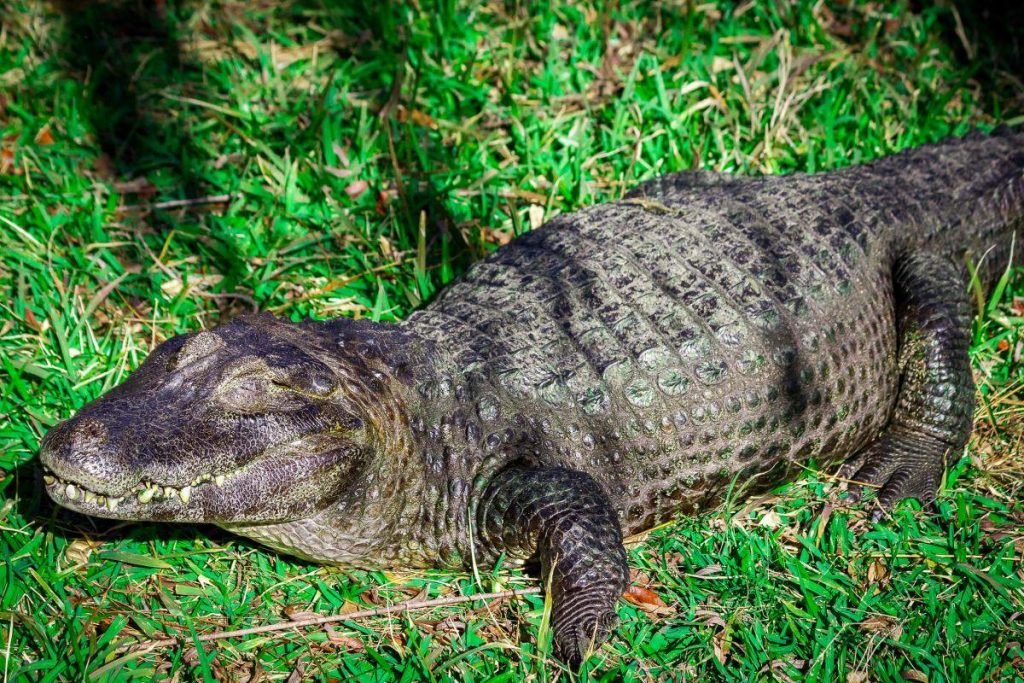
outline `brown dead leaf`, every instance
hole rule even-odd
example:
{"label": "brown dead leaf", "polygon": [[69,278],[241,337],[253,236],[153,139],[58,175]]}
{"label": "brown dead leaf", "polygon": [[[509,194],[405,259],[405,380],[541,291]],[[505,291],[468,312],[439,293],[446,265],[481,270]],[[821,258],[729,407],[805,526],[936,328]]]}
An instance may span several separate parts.
{"label": "brown dead leaf", "polygon": [[116,182],[112,185],[118,193],[125,194],[140,194],[145,196],[149,196],[156,193],[157,188],[144,175],[130,180]]}
{"label": "brown dead leaf", "polygon": [[345,189],[346,194],[353,199],[357,199],[365,193],[369,189],[369,184],[364,180],[356,180],[348,185]]}
{"label": "brown dead leaf", "polygon": [[486,227],[481,227],[480,230],[481,234],[481,238],[485,241],[499,246],[503,246],[509,243],[513,237],[512,233],[506,231],[496,230]]}
{"label": "brown dead leaf", "polygon": [[197,667],[200,663],[200,659],[198,651],[196,647],[189,647],[182,653],[182,660],[191,667]]}
{"label": "brown dead leaf", "polygon": [[543,206],[536,204],[531,204],[528,208],[528,214],[531,230],[539,228],[544,222],[545,211]]}
{"label": "brown dead leaf", "polygon": [[694,573],[695,576],[704,577],[717,575],[722,573],[722,564],[714,563],[701,568]]}
{"label": "brown dead leaf", "polygon": [[324,166],[323,169],[329,174],[335,177],[345,179],[350,177],[356,173],[353,170],[349,169],[336,168],[331,166]]}
{"label": "brown dead leaf", "polygon": [[223,280],[224,276],[220,274],[210,274],[206,275],[194,275],[190,276],[187,282],[180,278],[175,278],[165,282],[160,285],[161,290],[169,297],[176,297],[183,292],[187,288],[189,292],[197,291],[202,292],[218,284]]}
{"label": "brown dead leaf", "polygon": [[390,240],[382,234],[379,239],[380,249],[382,254],[388,262],[397,261],[397,253]]}
{"label": "brown dead leaf", "polygon": [[777,529],[784,521],[780,515],[773,510],[767,510],[758,522],[758,526],[769,529]]}
{"label": "brown dead leaf", "polygon": [[337,141],[333,141],[331,145],[332,150],[338,159],[341,166],[347,168],[350,164],[350,160],[348,154],[348,147],[340,145]]}
{"label": "brown dead leaf", "polygon": [[408,600],[412,602],[420,602],[426,600],[429,596],[429,586],[425,584],[419,588],[411,585],[403,587],[402,591],[408,596]]}
{"label": "brown dead leaf", "polygon": [[359,611],[365,609],[365,607],[355,602],[348,600],[346,600],[339,611],[340,614],[348,614]]}
{"label": "brown dead leaf", "polygon": [[342,634],[337,631],[329,625],[325,625],[325,629],[328,641],[333,645],[347,652],[361,652],[365,651],[365,646],[359,639]]}
{"label": "brown dead leaf", "polygon": [[824,4],[818,5],[818,13],[820,17],[820,22],[823,28],[834,37],[850,39],[854,34],[852,26],[849,23],[840,21],[836,18],[832,11],[827,8]]}
{"label": "brown dead leaf", "polygon": [[37,332],[43,332],[43,327],[36,317],[32,309],[25,307],[24,322],[30,327]]}
{"label": "brown dead leaf", "polygon": [[630,567],[630,583],[637,586],[648,588],[655,584],[655,580],[648,574],[642,570]]}
{"label": "brown dead leaf", "polygon": [[716,532],[725,531],[728,525],[727,521],[721,516],[716,516],[708,520],[707,524],[709,532]]}
{"label": "brown dead leaf", "polygon": [[676,610],[667,604],[653,591],[647,588],[631,585],[627,589],[623,596],[626,601],[647,613],[662,616],[674,614]]}
{"label": "brown dead leaf", "polygon": [[0,175],[7,175],[15,166],[15,146],[16,136],[7,136],[0,147]]}
{"label": "brown dead leaf", "polygon": [[697,619],[706,625],[725,629],[726,623],[720,614],[712,610],[701,608],[695,609],[695,615]]}
{"label": "brown dead leaf", "polygon": [[907,669],[902,672],[902,677],[906,680],[911,681],[915,681],[919,683],[928,683],[929,679],[925,673],[915,669]]}
{"label": "brown dead leaf", "polygon": [[820,544],[828,525],[833,509],[833,505],[830,503],[826,503],[823,508],[816,522],[815,541],[816,544]]}
{"label": "brown dead leaf", "polygon": [[887,638],[894,640],[899,640],[902,635],[902,626],[896,618],[886,615],[877,615],[864,620],[859,625],[861,629],[870,633],[875,633]]}
{"label": "brown dead leaf", "polygon": [[397,108],[396,116],[398,120],[403,123],[409,121],[416,125],[433,129],[437,128],[436,122],[427,114],[417,109],[409,109],[402,105]]}
{"label": "brown dead leaf", "polygon": [[786,673],[786,669],[791,667],[801,672],[806,665],[806,660],[792,658],[787,659],[775,659],[766,664],[760,669],[759,673],[771,673],[774,679],[787,682],[792,683],[793,679]]}
{"label": "brown dead leaf", "polygon": [[456,615],[452,615],[436,623],[433,627],[433,631],[441,633],[447,633],[455,635],[459,634],[465,631],[467,627],[465,622]]}
{"label": "brown dead leaf", "polygon": [[730,638],[728,638],[726,629],[721,629],[712,638],[712,643],[715,657],[721,664],[725,664],[729,657],[732,643]]}
{"label": "brown dead leaf", "polygon": [[710,69],[713,74],[717,74],[726,71],[735,69],[735,65],[732,59],[730,59],[720,56],[714,56],[712,59]]}
{"label": "brown dead leaf", "polygon": [[244,155],[237,153],[232,153],[228,154],[222,154],[217,157],[212,166],[217,170],[219,170],[228,164],[236,162],[244,159]]}
{"label": "brown dead leaf", "polygon": [[850,671],[846,677],[846,683],[871,683],[867,673],[862,671]]}
{"label": "brown dead leaf", "polygon": [[871,563],[868,567],[867,576],[867,581],[869,585],[878,584],[880,588],[884,588],[889,582],[890,574],[884,561],[881,557]]}
{"label": "brown dead leaf", "polygon": [[1024,297],[1014,296],[1012,302],[1010,306],[1012,312],[1016,315],[1020,316],[1024,316]]}
{"label": "brown dead leaf", "polygon": [[36,144],[43,146],[53,145],[55,141],[49,125],[48,123],[40,129],[35,137]]}
{"label": "brown dead leaf", "polygon": [[298,659],[295,667],[286,679],[286,683],[300,683],[305,680],[304,673],[306,664],[304,659]]}
{"label": "brown dead leaf", "polygon": [[380,215],[385,215],[387,212],[387,207],[391,200],[391,194],[387,190],[383,190],[377,193],[375,210]]}
{"label": "brown dead leaf", "polygon": [[71,542],[67,547],[65,551],[65,557],[71,562],[76,565],[85,565],[88,561],[93,551],[98,548],[101,547],[102,543],[86,538],[78,538]]}

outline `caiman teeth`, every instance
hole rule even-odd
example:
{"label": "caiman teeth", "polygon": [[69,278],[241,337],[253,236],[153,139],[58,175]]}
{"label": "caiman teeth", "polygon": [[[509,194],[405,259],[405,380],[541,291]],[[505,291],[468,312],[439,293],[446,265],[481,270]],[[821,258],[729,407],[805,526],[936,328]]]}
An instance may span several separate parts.
{"label": "caiman teeth", "polygon": [[[157,500],[175,499],[186,505],[190,502],[196,487],[208,483],[221,486],[226,482],[226,475],[222,474],[215,475],[207,473],[198,476],[189,484],[179,488],[147,481],[143,481],[136,485],[131,493],[140,503],[144,504]],[[49,488],[55,488],[71,501],[80,501],[115,511],[126,496],[111,496],[90,490],[78,484],[64,480],[47,469],[43,475],[45,485]]]}

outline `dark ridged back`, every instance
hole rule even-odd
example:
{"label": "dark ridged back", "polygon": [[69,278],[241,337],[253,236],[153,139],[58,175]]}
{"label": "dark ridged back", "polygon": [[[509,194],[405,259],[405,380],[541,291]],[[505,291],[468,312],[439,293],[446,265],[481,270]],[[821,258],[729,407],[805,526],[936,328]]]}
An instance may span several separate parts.
{"label": "dark ridged back", "polygon": [[475,485],[512,460],[564,465],[589,472],[610,492],[628,533],[717,499],[731,482],[772,484],[780,480],[796,462],[842,456],[873,438],[888,420],[896,398],[897,378],[892,269],[898,255],[924,247],[950,254],[997,246],[997,256],[1007,253],[1010,229],[1021,224],[1024,153],[1020,135],[956,140],[832,174],[737,180],[712,174],[669,176],[637,189],[623,200],[563,215],[496,252],[403,324],[407,331],[435,344],[437,373],[420,381],[421,417],[415,425],[435,498],[425,501],[425,513],[441,538],[462,534],[460,516],[450,511],[470,507]]}

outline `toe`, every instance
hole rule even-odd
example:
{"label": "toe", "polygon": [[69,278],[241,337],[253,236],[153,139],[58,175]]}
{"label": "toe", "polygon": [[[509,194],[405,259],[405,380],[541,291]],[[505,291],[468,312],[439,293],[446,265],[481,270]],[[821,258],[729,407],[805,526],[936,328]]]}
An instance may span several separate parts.
{"label": "toe", "polygon": [[904,498],[910,496],[909,486],[911,479],[911,472],[906,469],[897,469],[888,479],[877,495],[876,502],[881,512],[888,512],[897,503]]}
{"label": "toe", "polygon": [[865,455],[861,452],[848,458],[840,467],[836,474],[837,478],[841,480],[849,480],[853,479],[855,474],[861,469],[865,461]]}
{"label": "toe", "polygon": [[559,657],[573,668],[579,668],[588,654],[606,640],[614,629],[618,622],[618,615],[613,611],[608,611],[589,618],[585,618],[555,633],[556,650]]}

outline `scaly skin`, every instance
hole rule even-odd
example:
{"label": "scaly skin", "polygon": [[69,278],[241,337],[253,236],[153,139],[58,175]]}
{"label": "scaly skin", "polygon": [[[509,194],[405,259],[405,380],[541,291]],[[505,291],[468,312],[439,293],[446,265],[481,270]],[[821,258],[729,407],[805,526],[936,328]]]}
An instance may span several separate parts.
{"label": "scaly skin", "polygon": [[538,560],[553,593],[555,642],[562,657],[575,664],[614,627],[614,603],[628,581],[622,536],[715,504],[732,481],[753,489],[776,485],[809,459],[825,465],[850,457],[842,473],[879,490],[875,516],[904,497],[933,498],[947,458],[955,457],[969,435],[974,389],[966,356],[969,321],[962,256],[985,257],[978,272],[986,285],[1005,267],[1024,214],[1024,135],[1009,133],[950,141],[830,174],[743,179],[706,173],[670,175],[639,187],[623,200],[564,215],[504,247],[403,323],[391,326],[345,320],[291,324],[266,316],[249,317],[162,344],[128,381],[48,433],[41,448],[51,497],[63,505],[91,514],[125,519],[211,522],[312,561],[368,566],[465,566],[472,560]]}

